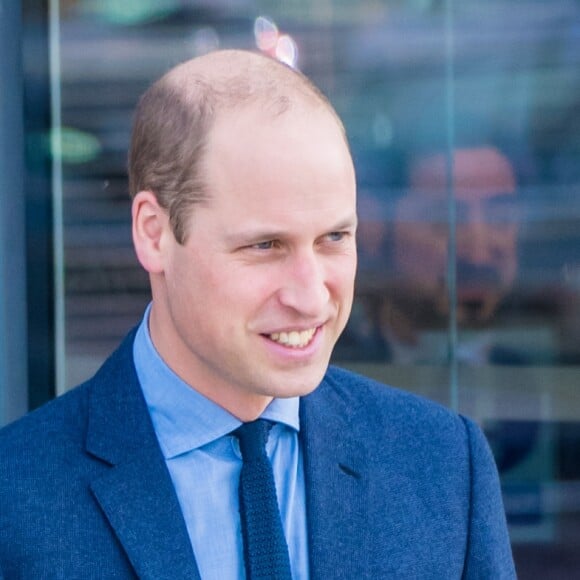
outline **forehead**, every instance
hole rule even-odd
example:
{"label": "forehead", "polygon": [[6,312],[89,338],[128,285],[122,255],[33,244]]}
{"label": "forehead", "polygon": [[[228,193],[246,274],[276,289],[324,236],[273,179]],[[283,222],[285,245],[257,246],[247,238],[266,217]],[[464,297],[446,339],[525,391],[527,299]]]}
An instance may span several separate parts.
{"label": "forehead", "polygon": [[328,105],[319,99],[315,99],[310,95],[305,96],[295,95],[291,98],[269,98],[260,94],[246,100],[228,104],[216,110],[213,125],[209,134],[209,142],[216,146],[226,143],[235,143],[239,140],[255,138],[258,133],[270,133],[270,139],[273,133],[278,133],[281,127],[285,127],[286,132],[291,126],[300,126],[300,131],[292,132],[293,136],[300,135],[306,138],[310,132],[303,129],[312,123],[311,130],[324,129],[334,137],[340,135],[342,140],[346,145],[346,140],[341,122]]}
{"label": "forehead", "polygon": [[321,224],[326,220],[340,221],[353,218],[356,208],[356,190],[353,164],[341,129],[334,118],[322,108],[293,109],[274,117],[253,106],[241,111],[221,115],[213,128],[208,142],[204,161],[209,201],[207,207],[217,209],[212,219],[230,223],[235,219],[251,222],[268,222],[306,228],[309,223]]}
{"label": "forehead", "polygon": [[245,178],[249,181],[275,180],[279,172],[294,169],[295,173],[286,173],[285,179],[290,182],[308,177],[317,180],[334,177],[341,172],[344,178],[353,177],[354,171],[350,154],[342,129],[332,115],[322,106],[305,106],[293,107],[284,113],[275,115],[257,105],[251,105],[235,111],[227,111],[218,116],[208,138],[205,158],[207,173],[211,186],[228,172],[235,171],[238,178]]}
{"label": "forehead", "polygon": [[[507,158],[494,148],[483,147],[472,149],[462,149],[455,151],[452,160],[440,155],[429,157],[418,161],[412,168],[410,182],[412,192],[435,198],[447,197],[448,187],[452,185],[453,193],[456,198],[466,202],[476,202],[495,197],[515,194],[515,177],[511,164]],[[452,170],[453,181],[450,185],[449,174]]]}

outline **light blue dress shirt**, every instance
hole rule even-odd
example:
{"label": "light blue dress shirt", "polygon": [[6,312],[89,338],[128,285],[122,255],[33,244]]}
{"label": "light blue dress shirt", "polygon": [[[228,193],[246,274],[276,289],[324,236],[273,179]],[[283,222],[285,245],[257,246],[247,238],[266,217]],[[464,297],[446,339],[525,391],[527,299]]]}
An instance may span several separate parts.
{"label": "light blue dress shirt", "polygon": [[[179,378],[163,361],[152,343],[148,329],[150,305],[138,330],[134,344],[134,359],[137,372],[157,437],[177,494],[202,580],[232,580],[245,578],[239,513],[238,484],[242,460],[236,438],[229,434],[242,424],[237,418],[202,395]],[[272,463],[283,525],[288,543],[293,579],[308,579],[308,554],[303,461],[298,439],[299,421],[299,398],[274,399],[261,416],[275,422],[268,439],[267,451]]]}

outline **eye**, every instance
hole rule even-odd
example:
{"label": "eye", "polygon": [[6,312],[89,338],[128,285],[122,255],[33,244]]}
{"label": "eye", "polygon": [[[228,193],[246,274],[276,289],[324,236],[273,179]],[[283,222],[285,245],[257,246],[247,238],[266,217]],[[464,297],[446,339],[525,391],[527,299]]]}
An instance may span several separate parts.
{"label": "eye", "polygon": [[273,240],[269,240],[265,241],[259,242],[248,247],[252,248],[250,249],[263,250],[269,250],[274,248],[275,246],[275,241]]}
{"label": "eye", "polygon": [[335,231],[337,232],[331,232],[326,236],[329,241],[334,242],[339,242],[343,240],[347,235],[347,232]]}

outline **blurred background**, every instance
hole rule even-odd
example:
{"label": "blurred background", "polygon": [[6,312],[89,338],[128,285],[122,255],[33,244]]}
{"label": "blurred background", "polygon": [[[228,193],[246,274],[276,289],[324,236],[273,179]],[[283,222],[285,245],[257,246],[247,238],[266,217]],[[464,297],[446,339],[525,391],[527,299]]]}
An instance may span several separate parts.
{"label": "blurred background", "polygon": [[1,15],[0,258],[0,419],[3,424],[88,378],[140,317],[150,297],[146,278],[131,247],[126,155],[135,101],[151,82],[176,63],[218,48],[243,48],[263,51],[304,72],[327,94],[346,124],[358,175],[360,226],[358,288],[352,318],[335,351],[335,362],[438,401],[476,419],[486,431],[499,467],[519,578],[571,578],[580,575],[580,303],[580,2],[576,0],[125,0],[22,0],[5,4]]}

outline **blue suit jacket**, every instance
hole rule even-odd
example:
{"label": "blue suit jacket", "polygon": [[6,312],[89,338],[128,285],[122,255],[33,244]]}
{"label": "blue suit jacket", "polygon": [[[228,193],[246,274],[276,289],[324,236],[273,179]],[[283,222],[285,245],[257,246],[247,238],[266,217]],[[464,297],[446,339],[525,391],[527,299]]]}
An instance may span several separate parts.
{"label": "blue suit jacket", "polygon": [[[301,441],[304,448],[311,578],[498,579],[515,577],[495,465],[482,434],[474,424],[433,403],[337,369],[330,369],[318,389],[301,401]],[[199,577],[183,517],[151,423],[132,363],[132,333],[90,381],[4,429],[0,435],[0,576],[9,579],[83,579],[97,578],[190,579]]]}

